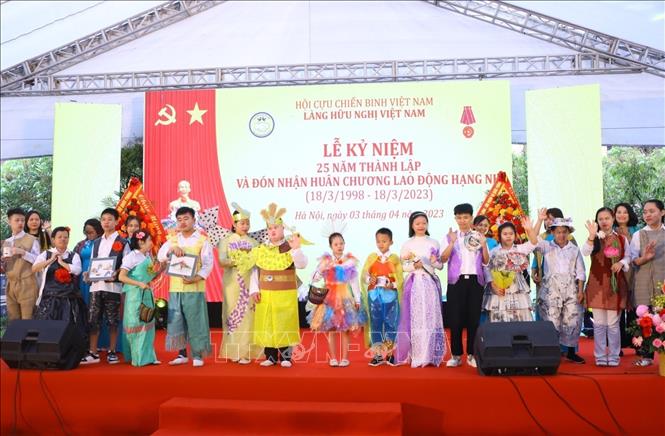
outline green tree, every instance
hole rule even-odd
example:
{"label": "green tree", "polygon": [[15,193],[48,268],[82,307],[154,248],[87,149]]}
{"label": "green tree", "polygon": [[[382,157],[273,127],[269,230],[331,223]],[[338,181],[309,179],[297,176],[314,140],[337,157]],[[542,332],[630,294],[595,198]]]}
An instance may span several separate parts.
{"label": "green tree", "polygon": [[528,172],[527,167],[526,152],[522,152],[520,153],[513,153],[512,158],[512,170],[513,178],[511,182],[516,195],[526,215],[529,215],[528,190]]}
{"label": "green tree", "polygon": [[2,162],[1,166],[0,211],[2,215],[0,223],[0,237],[4,239],[12,235],[5,218],[7,210],[14,207],[20,207],[27,211],[33,209],[39,211],[44,220],[50,220],[51,212],[52,168],[52,156],[44,157],[20,159]]}
{"label": "green tree", "polygon": [[644,202],[650,198],[665,199],[665,148],[656,149],[652,148],[622,147],[612,147],[603,159],[603,172],[604,204],[610,208],[620,202],[626,202],[634,206],[639,217]]}
{"label": "green tree", "polygon": [[121,153],[120,185],[117,191],[103,198],[102,203],[102,207],[115,207],[128,184],[131,177],[136,177],[143,181],[143,145],[142,138],[135,138],[122,148]]}

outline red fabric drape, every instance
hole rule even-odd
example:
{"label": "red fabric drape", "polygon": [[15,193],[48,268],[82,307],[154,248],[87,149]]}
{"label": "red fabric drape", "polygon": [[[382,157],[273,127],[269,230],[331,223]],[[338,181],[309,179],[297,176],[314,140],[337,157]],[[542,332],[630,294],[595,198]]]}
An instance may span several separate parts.
{"label": "red fabric drape", "polygon": [[[146,93],[145,100],[144,190],[153,203],[157,214],[163,218],[168,216],[170,202],[178,198],[177,184],[181,180],[188,180],[191,185],[190,198],[199,202],[202,210],[219,205],[221,226],[230,227],[232,222],[222,184],[218,161],[216,131],[215,90],[196,90],[192,91],[159,91]],[[215,267],[206,284],[206,293],[208,301],[222,301],[221,270],[215,261]],[[156,290],[158,296],[166,298],[167,288],[163,286]],[[205,111],[197,121],[196,112],[191,114],[186,111],[195,111],[197,106],[199,111]]]}

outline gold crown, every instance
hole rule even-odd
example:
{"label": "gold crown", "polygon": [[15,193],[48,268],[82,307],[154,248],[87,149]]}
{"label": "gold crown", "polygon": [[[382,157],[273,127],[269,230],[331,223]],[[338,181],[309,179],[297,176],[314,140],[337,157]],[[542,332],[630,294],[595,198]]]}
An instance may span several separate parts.
{"label": "gold crown", "polygon": [[237,203],[233,202],[232,201],[231,205],[234,209],[232,216],[234,224],[241,220],[246,219],[250,219],[250,212],[240,207]]}
{"label": "gold crown", "polygon": [[261,215],[265,221],[267,225],[282,225],[283,221],[282,216],[286,213],[286,209],[282,208],[278,209],[278,206],[274,203],[270,203],[267,209],[261,210]]}

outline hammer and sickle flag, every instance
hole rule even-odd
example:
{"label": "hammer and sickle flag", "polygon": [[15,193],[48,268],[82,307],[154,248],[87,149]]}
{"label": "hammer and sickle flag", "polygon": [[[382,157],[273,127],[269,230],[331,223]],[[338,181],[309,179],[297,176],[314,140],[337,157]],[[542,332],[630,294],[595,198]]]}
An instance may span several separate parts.
{"label": "hammer and sickle flag", "polygon": [[176,122],[176,111],[174,107],[167,103],[164,107],[162,107],[158,113],[159,118],[155,121],[155,126],[160,125],[169,125]]}

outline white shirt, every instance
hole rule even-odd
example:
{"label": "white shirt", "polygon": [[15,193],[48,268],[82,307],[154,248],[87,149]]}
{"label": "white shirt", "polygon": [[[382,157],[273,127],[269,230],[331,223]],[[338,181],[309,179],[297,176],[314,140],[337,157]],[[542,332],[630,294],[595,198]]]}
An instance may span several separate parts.
{"label": "white shirt", "polygon": [[[212,271],[214,263],[214,257],[212,247],[207,239],[206,239],[203,244],[200,255],[201,267],[197,274],[199,276],[205,280]],[[185,237],[182,233],[178,233],[178,246],[182,248],[194,246],[197,242],[201,235],[196,229],[189,237]],[[158,261],[164,262],[169,260],[169,252],[171,248],[171,243],[167,240],[161,247],[157,256]]]}
{"label": "white shirt", "polygon": [[[30,251],[26,251],[21,257],[26,261],[33,264],[36,263],[36,259],[40,254],[40,247],[39,240],[35,239],[31,248]],[[4,246],[8,245],[13,247],[15,239],[20,239],[27,234],[23,230],[16,235],[11,236],[5,240]]]}
{"label": "white shirt", "polygon": [[[624,256],[620,261],[623,265],[623,271],[625,272],[629,271],[631,260],[631,252],[627,238],[625,236],[621,236],[624,240]],[[585,244],[581,248],[581,252],[583,256],[591,256],[593,249],[593,242],[589,241],[587,237]],[[611,234],[619,235],[616,232],[612,231]]]}
{"label": "white shirt", "polygon": [[[96,257],[99,258],[109,257],[113,244],[118,236],[119,236],[117,230],[107,237],[103,235],[99,238],[101,239]],[[90,292],[107,291],[105,292],[121,293],[122,289],[122,283],[118,282],[94,281],[90,287]],[[123,258],[131,252],[128,244],[125,244],[123,251]],[[95,259],[94,252],[92,258]]]}
{"label": "white shirt", "polygon": [[[63,260],[69,259],[69,257],[73,255],[71,264],[70,265],[70,270],[71,274],[76,275],[80,275],[82,270],[82,266],[80,256],[76,253],[67,250],[63,253]],[[37,256],[34,263],[37,264],[46,261],[47,253],[50,252],[55,254],[60,252],[56,248],[52,248],[43,252]]]}
{"label": "white shirt", "polygon": [[[302,269],[306,267],[308,262],[307,258],[300,248],[290,250],[291,255],[295,268]],[[254,267],[252,271],[250,279],[250,295],[256,294],[260,292],[259,281],[259,273],[258,268]],[[266,245],[273,246],[281,246],[285,241],[285,239],[274,244],[270,242]]]}
{"label": "white shirt", "polygon": [[129,271],[144,261],[147,257],[139,250],[132,250],[127,256],[123,256],[122,266],[119,268]]}
{"label": "white shirt", "polygon": [[[460,254],[461,260],[461,264],[460,275],[474,275],[484,273],[481,271],[476,271],[476,258],[477,254],[482,255],[482,246],[479,247],[479,251],[469,251],[464,243],[464,239],[468,232],[462,232],[458,230],[456,231],[457,237],[453,250],[455,250]],[[444,237],[441,243],[441,252],[445,251],[449,245],[447,237]]]}
{"label": "white shirt", "polygon": [[[630,255],[632,262],[640,256],[641,244],[640,239],[640,235],[639,235],[641,231],[654,231],[648,225],[633,234],[630,244]],[[654,229],[657,230],[661,229],[665,230],[665,224],[658,229]]]}
{"label": "white shirt", "polygon": [[[403,271],[408,272],[421,271],[414,268],[414,261],[420,259],[424,268],[430,273],[433,274],[435,269],[442,269],[443,265],[440,261],[438,255],[436,262],[432,263],[430,261],[430,257],[433,251],[435,250],[440,253],[439,248],[439,243],[433,238],[426,236],[414,236],[405,242],[402,247],[400,253],[400,257],[402,260]],[[403,260],[412,254],[416,255],[413,260]],[[421,273],[426,274],[422,270]]]}
{"label": "white shirt", "polygon": [[[584,262],[579,248],[569,241],[563,248],[558,246],[553,240],[549,241],[544,241],[540,237],[536,248],[543,254],[543,273],[544,279],[554,274],[574,275],[576,280],[585,281],[586,277]],[[570,270],[571,262],[572,264],[574,258],[574,271]]]}
{"label": "white shirt", "polygon": [[[70,270],[71,275],[80,275],[82,270],[81,260],[79,254],[67,250],[63,253],[63,260],[67,260],[71,255],[72,257],[71,265],[69,263]],[[53,253],[52,256],[60,252],[56,248],[52,248],[43,252],[37,256],[34,262],[36,264],[43,262],[47,260],[47,253],[49,252]],[[37,297],[36,306],[40,303],[46,279],[46,271],[44,271],[42,275],[38,298]]]}

